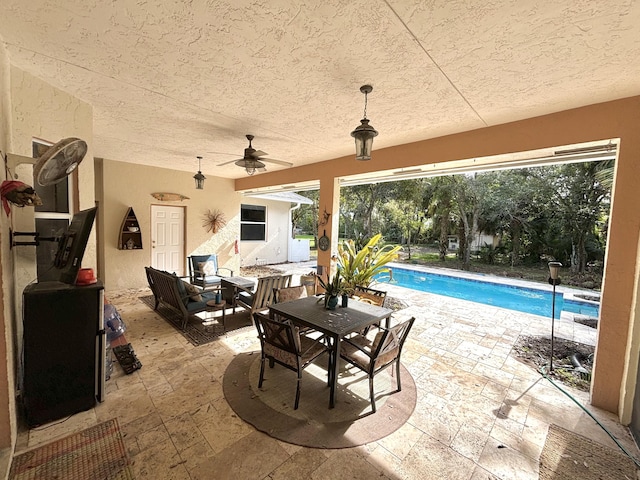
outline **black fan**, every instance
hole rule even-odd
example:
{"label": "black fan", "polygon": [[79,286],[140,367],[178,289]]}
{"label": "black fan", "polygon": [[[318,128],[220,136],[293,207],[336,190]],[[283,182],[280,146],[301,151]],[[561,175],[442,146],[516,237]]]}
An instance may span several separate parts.
{"label": "black fan", "polygon": [[291,167],[293,164],[289,162],[266,158],[261,158],[269,154],[262,151],[254,149],[252,146],[253,135],[247,134],[246,137],[249,141],[249,146],[244,151],[244,157],[240,159],[225,162],[217,166],[223,166],[232,163],[245,169],[249,175],[253,175],[257,171],[266,171],[265,162]]}

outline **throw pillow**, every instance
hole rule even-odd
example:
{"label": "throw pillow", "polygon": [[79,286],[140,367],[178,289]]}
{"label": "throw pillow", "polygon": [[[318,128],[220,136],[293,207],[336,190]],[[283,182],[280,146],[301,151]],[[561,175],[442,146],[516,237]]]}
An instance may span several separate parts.
{"label": "throw pillow", "polygon": [[288,302],[294,300],[307,297],[307,292],[305,286],[300,286],[290,287],[278,289],[277,296],[277,302],[280,303]]}
{"label": "throw pillow", "polygon": [[216,270],[214,262],[210,261],[205,261],[207,262],[199,262],[198,265],[198,269],[206,275],[214,275],[216,274]]}
{"label": "throw pillow", "polygon": [[197,287],[193,285],[183,281],[186,291],[190,296],[189,298],[194,301],[198,302],[202,302],[202,297],[200,293],[200,291]]}

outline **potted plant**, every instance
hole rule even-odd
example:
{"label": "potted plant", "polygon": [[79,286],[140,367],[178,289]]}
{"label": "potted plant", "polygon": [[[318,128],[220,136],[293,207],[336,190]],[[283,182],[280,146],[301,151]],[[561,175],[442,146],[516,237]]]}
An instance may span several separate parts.
{"label": "potted plant", "polygon": [[386,264],[397,259],[401,246],[386,245],[382,246],[378,245],[383,236],[379,233],[372,237],[362,248],[359,248],[354,240],[346,240],[338,246],[338,257],[339,267],[344,284],[342,288],[350,294],[356,286],[368,287],[375,281],[385,274],[390,276],[390,270]]}
{"label": "potted plant", "polygon": [[317,278],[321,286],[325,291],[324,296],[324,303],[326,308],[332,310],[336,308],[338,301],[338,297],[344,293],[344,284],[341,271],[339,268],[331,280],[327,275],[327,281],[323,280],[321,276]]}

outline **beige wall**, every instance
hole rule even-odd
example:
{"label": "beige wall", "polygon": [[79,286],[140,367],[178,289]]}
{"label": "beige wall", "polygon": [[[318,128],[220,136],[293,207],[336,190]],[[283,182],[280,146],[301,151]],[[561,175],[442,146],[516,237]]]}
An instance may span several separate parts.
{"label": "beige wall", "polygon": [[[594,405],[619,414],[624,422],[630,418],[629,405],[635,386],[640,338],[630,335],[638,314],[635,308],[635,285],[639,259],[637,254],[640,234],[640,212],[638,208],[640,187],[640,136],[637,131],[640,120],[640,96],[593,105],[539,117],[384,149],[375,150],[370,162],[357,162],[350,156],[326,162],[322,167],[311,165],[250,177],[244,177],[236,180],[236,189],[241,190],[306,181],[320,180],[321,190],[320,194],[321,206],[326,205],[336,211],[325,191],[331,190],[337,177],[371,171],[474,158],[615,138],[621,139],[612,204],[596,357],[592,385],[591,400]],[[318,264],[327,264],[327,259],[320,254]],[[327,233],[332,233],[335,228],[333,224]]]}
{"label": "beige wall", "polygon": [[[104,266],[99,274],[107,290],[148,287],[144,267],[151,265],[152,244],[150,211],[153,204],[185,206],[185,270],[187,255],[198,253],[218,253],[220,266],[229,268],[239,273],[239,256],[235,255],[234,242],[238,238],[240,194],[235,192],[232,180],[208,176],[203,190],[196,190],[193,173],[145,166],[105,159],[96,171],[102,172],[102,186],[103,198],[99,199],[101,219],[100,236],[101,247],[104,251]],[[118,233],[128,207],[132,207],[136,214],[142,232],[143,250],[118,250]],[[215,235],[206,231],[202,224],[206,210],[222,210],[228,224]],[[190,197],[184,201],[161,202],[150,195],[155,192],[176,193]]]}
{"label": "beige wall", "polygon": [[[0,53],[1,93],[0,107],[2,116],[0,142],[1,151],[30,157],[33,138],[54,142],[66,137],[78,137],[87,141],[89,148],[87,156],[78,169],[78,174],[80,194],[78,198],[80,209],[94,206],[94,176],[91,149],[93,119],[91,106],[10,65],[3,49]],[[17,364],[15,352],[19,352],[22,335],[21,308],[22,292],[25,286],[36,278],[34,247],[20,247],[9,249],[9,238],[5,233],[11,228],[15,231],[34,231],[34,209],[29,207],[23,208],[12,207],[12,213],[8,219],[2,212],[1,222],[2,288],[4,330],[6,342],[0,348],[1,355],[7,358],[6,369],[0,372],[0,445],[14,444],[16,433],[15,381]],[[11,173],[26,184],[33,185],[32,165],[26,164],[14,169]],[[83,265],[95,265],[95,235],[90,240]]]}
{"label": "beige wall", "polygon": [[288,226],[289,211],[291,204],[287,202],[273,201],[249,197],[243,197],[241,204],[266,206],[267,218],[266,241],[244,241],[240,242],[240,252],[242,261],[242,265],[255,265],[258,259],[263,260],[268,264],[285,263],[288,259],[288,241],[289,237]]}
{"label": "beige wall", "polygon": [[[0,450],[7,449],[13,450],[15,443],[17,427],[15,402],[14,365],[14,330],[12,321],[15,309],[13,299],[13,263],[11,259],[7,232],[10,226],[10,222],[3,210],[0,210],[0,267],[2,286],[0,297],[2,304],[0,311],[0,373]],[[10,147],[11,108],[10,87],[10,66],[7,54],[2,43],[0,43],[0,150],[3,156]],[[4,478],[5,470],[9,467],[0,463],[0,478]],[[6,179],[5,175],[1,175],[2,180]]]}

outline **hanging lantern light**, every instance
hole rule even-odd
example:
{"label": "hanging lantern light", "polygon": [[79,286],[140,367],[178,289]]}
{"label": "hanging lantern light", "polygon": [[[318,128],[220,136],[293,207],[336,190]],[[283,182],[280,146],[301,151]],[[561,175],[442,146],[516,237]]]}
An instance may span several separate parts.
{"label": "hanging lantern light", "polygon": [[201,162],[202,158],[203,157],[199,156],[197,157],[198,161],[198,172],[195,174],[193,178],[195,179],[196,185],[196,189],[203,190],[204,185],[204,181],[206,178],[201,172]]}
{"label": "hanging lantern light", "polygon": [[379,133],[369,124],[369,120],[366,118],[367,96],[371,92],[373,87],[370,85],[364,85],[360,87],[360,91],[365,95],[365,102],[363,119],[361,120],[361,124],[355,130],[351,132],[351,136],[355,138],[356,154],[356,160],[370,160],[371,158],[373,139]]}

